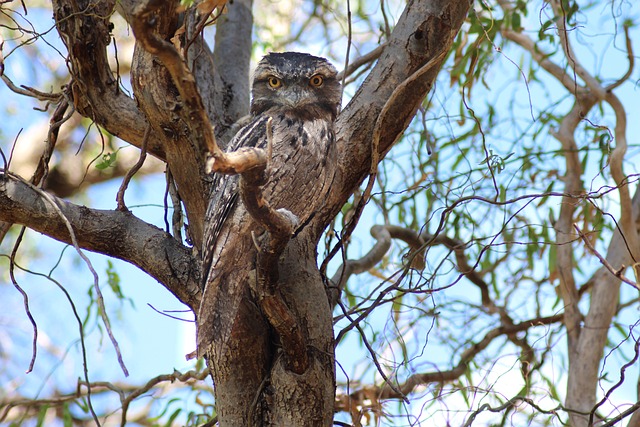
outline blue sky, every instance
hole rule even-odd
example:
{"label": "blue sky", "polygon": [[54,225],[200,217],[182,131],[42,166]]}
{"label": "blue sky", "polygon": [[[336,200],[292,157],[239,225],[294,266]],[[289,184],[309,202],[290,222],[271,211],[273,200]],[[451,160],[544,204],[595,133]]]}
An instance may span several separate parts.
{"label": "blue sky", "polygon": [[[30,359],[31,329],[23,310],[21,295],[7,282],[0,282],[0,351],[11,354],[10,363],[0,369],[0,389],[9,390],[18,385],[23,393],[34,397],[43,386],[43,395],[55,384],[66,392],[75,389],[75,379],[82,375],[79,351],[77,324],[70,314],[70,307],[61,291],[48,280],[28,274],[20,273],[17,280],[30,296],[30,307],[38,323],[40,335],[36,368],[30,375],[24,374]],[[193,363],[185,360],[185,354],[195,349],[193,325],[166,317],[152,309],[149,304],[159,310],[180,310],[185,308],[156,282],[137,269],[124,262],[113,260],[126,300],[121,302],[110,292],[106,284],[107,259],[91,254],[89,258],[98,273],[116,337],[123,351],[124,361],[131,375],[126,381],[142,383],[152,376],[190,368]],[[71,293],[80,315],[84,316],[92,280],[88,270],[72,248],[66,248],[60,257],[65,246],[29,231],[30,240],[23,245],[21,260],[27,268],[45,274],[49,273]],[[127,193],[127,201],[135,214],[163,228],[162,196],[164,192],[164,176],[158,175],[134,180]],[[94,324],[88,330],[87,345],[91,380],[125,381],[110,342]],[[48,114],[32,111],[33,103],[12,101],[8,106],[16,114],[0,126],[0,144],[6,152],[20,128],[48,118]],[[500,65],[487,78],[499,91],[477,88],[484,96],[527,94],[523,81],[505,87],[500,86],[500,72],[514,74],[518,72],[512,61],[519,63],[521,53],[511,49],[498,59]],[[38,61],[59,61],[55,54],[50,58],[34,58],[27,55],[10,57],[7,63],[7,73],[18,84],[31,84],[37,87],[41,84]],[[355,373],[364,368],[361,362],[367,355],[352,332],[339,350],[338,359],[347,376],[337,369],[339,381],[359,376]],[[616,92],[628,109],[630,143],[636,144],[629,151],[638,155],[638,143],[630,137],[640,134],[638,87],[630,83]],[[626,66],[625,57],[614,49],[606,56],[580,55],[588,69],[597,68],[601,75],[615,79]],[[116,207],[115,196],[120,179],[92,187],[88,194],[75,201],[96,208],[112,209]],[[371,241],[367,234],[370,225],[380,221],[380,217],[367,212],[361,225],[352,256],[367,250]],[[533,92],[533,103],[546,103],[545,96],[557,93],[550,82],[548,87]],[[51,16],[44,12],[30,11],[30,17],[44,28],[51,24]],[[388,325],[386,316],[370,320],[369,331],[384,330]],[[595,50],[607,40],[584,38],[585,48],[593,41]],[[451,299],[457,292],[461,298],[470,291],[467,286],[452,289]],[[0,278],[5,279],[6,258],[0,258]],[[4,85],[0,85],[0,97],[14,99]],[[638,163],[628,163],[627,173],[638,173]],[[439,354],[436,347],[433,359],[449,360],[449,354]],[[54,31],[46,39],[61,48]],[[635,30],[632,35],[635,46],[640,46],[640,34]],[[623,286],[623,294],[630,299],[633,291]],[[500,141],[488,141],[493,148],[500,150]],[[10,249],[5,242],[0,248],[0,253],[8,253]],[[637,378],[637,365],[626,375]],[[369,379],[378,378],[369,364]],[[69,351],[62,364],[57,363],[64,351]],[[623,323],[633,324],[636,319],[621,319]],[[630,383],[626,391],[631,397],[634,392]],[[370,283],[371,278],[358,279]],[[609,375],[617,375],[614,369]]]}

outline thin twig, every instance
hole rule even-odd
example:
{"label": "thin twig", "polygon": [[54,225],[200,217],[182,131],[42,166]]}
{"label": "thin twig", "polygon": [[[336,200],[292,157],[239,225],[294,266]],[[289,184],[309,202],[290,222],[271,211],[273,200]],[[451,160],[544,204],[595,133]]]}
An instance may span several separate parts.
{"label": "thin twig", "polygon": [[6,75],[0,73],[0,77],[10,90],[17,94],[35,98],[41,101],[49,101],[58,102],[63,95],[60,93],[50,93],[42,92],[30,87],[24,85],[20,87],[16,86]]}
{"label": "thin twig", "polygon": [[350,4],[350,0],[347,0],[347,22],[348,26],[347,41],[347,47],[345,57],[345,63],[344,67],[345,73],[336,77],[341,80],[341,91],[342,89],[341,98],[344,93],[345,84],[345,80],[347,76],[346,72],[349,68],[349,59],[352,41],[352,17]]}
{"label": "thin twig", "polygon": [[622,265],[620,269],[615,269],[593,246],[587,237],[580,229],[577,224],[574,223],[573,226],[587,247],[599,260],[604,267],[615,276],[625,283],[630,285],[639,290],[640,290],[640,285],[637,283],[627,278],[622,274],[626,267]]}
{"label": "thin twig", "polygon": [[15,277],[14,271],[15,265],[15,258],[26,229],[26,227],[22,226],[13,248],[10,258],[10,262],[9,273],[13,286],[19,291],[23,298],[23,303],[25,310],[25,312],[33,328],[32,347],[32,355],[30,363],[26,373],[32,372],[35,364],[37,353],[37,344],[38,328],[29,308],[29,302],[27,293],[20,287]]}
{"label": "thin twig", "polygon": [[[384,372],[377,359],[376,353],[369,343],[365,333],[359,324],[355,322],[355,326],[359,333],[361,338],[371,357],[371,359],[376,367],[378,372],[381,376],[387,386],[391,388],[397,395],[400,398],[406,403],[410,403],[408,399],[397,386],[397,385],[391,382],[391,381]],[[339,305],[348,320],[352,320],[348,315],[345,307],[342,302],[339,302]]]}
{"label": "thin twig", "polygon": [[625,41],[627,52],[627,56],[629,64],[628,68],[624,75],[619,79],[606,87],[606,91],[609,92],[618,87],[626,81],[631,75],[634,69],[635,61],[635,57],[633,53],[633,47],[629,33],[629,26],[624,24]]}
{"label": "thin twig", "polygon": [[320,270],[325,271],[329,262],[335,255],[340,248],[343,242],[348,241],[356,226],[364,209],[370,198],[372,189],[375,182],[380,155],[378,151],[382,129],[382,125],[387,118],[388,113],[392,107],[408,86],[416,80],[431,70],[447,55],[448,50],[443,50],[432,58],[396,87],[385,103],[376,120],[373,131],[371,147],[371,158],[368,182],[364,192],[360,200],[355,209],[355,213],[343,231],[340,241],[333,247],[323,262]]}
{"label": "thin twig", "polygon": [[92,274],[94,279],[94,287],[97,296],[96,300],[98,304],[99,310],[108,335],[116,352],[117,358],[120,366],[126,376],[130,375],[123,361],[122,355],[118,344],[115,338],[107,315],[101,290],[99,286],[99,277],[92,264],[79,245],[72,225],[69,220],[63,212],[54,198],[50,194],[27,182],[22,181],[34,191],[38,193],[49,202],[59,216],[69,232],[72,243],[77,253],[81,257]]}
{"label": "thin twig", "polygon": [[140,169],[143,165],[146,159],[148,143],[151,131],[151,126],[148,124],[145,130],[142,142],[141,150],[139,158],[137,162],[127,173],[124,178],[118,191],[116,196],[117,206],[117,210],[122,211],[128,211],[124,199],[124,194],[132,178]]}

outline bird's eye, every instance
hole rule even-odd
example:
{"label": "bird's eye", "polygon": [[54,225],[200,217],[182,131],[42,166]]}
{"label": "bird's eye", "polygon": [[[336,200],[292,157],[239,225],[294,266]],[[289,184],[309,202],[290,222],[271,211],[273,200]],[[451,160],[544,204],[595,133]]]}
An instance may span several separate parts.
{"label": "bird's eye", "polygon": [[275,89],[279,88],[282,84],[281,80],[276,77],[272,76],[268,77],[268,83],[270,87]]}
{"label": "bird's eye", "polygon": [[309,81],[311,86],[316,87],[321,87],[324,81],[323,77],[320,75],[315,75],[311,77]]}

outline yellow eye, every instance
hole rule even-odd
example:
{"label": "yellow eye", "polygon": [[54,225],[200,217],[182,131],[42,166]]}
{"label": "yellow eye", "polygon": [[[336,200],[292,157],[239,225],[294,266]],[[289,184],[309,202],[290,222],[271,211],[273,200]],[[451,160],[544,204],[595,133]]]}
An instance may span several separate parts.
{"label": "yellow eye", "polygon": [[320,75],[315,75],[311,77],[309,81],[311,86],[316,87],[321,87],[324,81],[323,77]]}
{"label": "yellow eye", "polygon": [[270,87],[276,89],[280,87],[281,87],[282,83],[281,80],[276,77],[272,76],[271,76],[269,77],[268,78],[268,83]]}

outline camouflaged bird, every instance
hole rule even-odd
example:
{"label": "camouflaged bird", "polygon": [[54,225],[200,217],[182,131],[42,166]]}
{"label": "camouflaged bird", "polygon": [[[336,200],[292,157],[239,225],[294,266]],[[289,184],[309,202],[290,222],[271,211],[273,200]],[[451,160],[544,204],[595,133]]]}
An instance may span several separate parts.
{"label": "camouflaged bird", "polygon": [[[230,142],[227,151],[234,151],[242,147],[267,147],[267,120],[272,118],[272,154],[267,171],[267,182],[262,189],[272,208],[289,210],[299,221],[294,236],[309,222],[330,191],[334,176],[336,159],[334,123],[340,108],[341,89],[336,70],[326,59],[302,53],[286,52],[268,54],[258,64],[253,76],[251,111],[251,121],[238,132]],[[200,355],[208,351],[215,370],[215,359],[237,357],[234,353],[240,351],[245,354],[269,344],[269,329],[250,291],[249,281],[255,280],[255,261],[257,252],[252,234],[257,238],[264,232],[250,216],[242,204],[239,192],[239,177],[216,174],[213,178],[212,195],[207,213],[203,252],[204,292],[198,316],[198,351]],[[248,336],[264,337],[264,342],[246,342],[241,349],[226,346],[231,336],[241,337],[252,328]],[[233,375],[242,375],[243,366],[237,366],[237,373],[228,376],[232,382]],[[216,373],[218,383],[227,377],[224,373]],[[264,332],[257,335],[255,328]]]}

